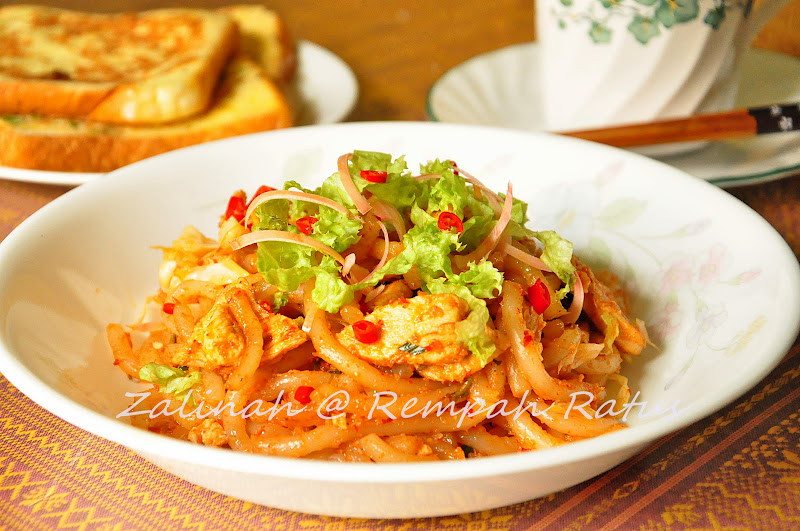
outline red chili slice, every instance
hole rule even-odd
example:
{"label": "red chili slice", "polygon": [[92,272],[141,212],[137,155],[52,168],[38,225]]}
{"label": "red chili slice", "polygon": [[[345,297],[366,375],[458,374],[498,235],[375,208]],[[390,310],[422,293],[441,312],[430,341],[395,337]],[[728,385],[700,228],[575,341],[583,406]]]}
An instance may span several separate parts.
{"label": "red chili slice", "polygon": [[551,300],[549,291],[547,287],[541,279],[537,279],[533,286],[530,286],[527,293],[528,299],[534,310],[539,314],[543,314],[545,310],[549,307]]}
{"label": "red chili slice", "polygon": [[437,225],[440,230],[445,231],[449,231],[454,228],[459,235],[463,232],[464,228],[462,220],[455,214],[451,212],[441,212],[438,217]]}
{"label": "red chili slice", "polygon": [[169,302],[167,302],[162,305],[162,310],[164,313],[172,315],[174,313],[175,307],[175,303]]}
{"label": "red chili slice", "polygon": [[384,171],[370,170],[361,170],[360,176],[369,182],[374,183],[385,183],[388,176],[388,172]]}
{"label": "red chili slice", "polygon": [[307,386],[299,386],[296,390],[294,394],[294,399],[301,404],[306,405],[311,401],[310,396],[314,389],[313,387]]}
{"label": "red chili slice", "polygon": [[224,217],[227,219],[233,216],[238,221],[242,221],[246,213],[246,206],[244,197],[240,195],[235,194],[230,197]]}
{"label": "red chili slice", "polygon": [[302,234],[309,235],[313,230],[313,226],[318,220],[316,217],[308,216],[299,219],[296,221],[296,225]]}
{"label": "red chili slice", "polygon": [[266,192],[273,191],[275,191],[275,188],[269,186],[263,185],[261,185],[254,194],[248,204],[248,207],[257,197]]}
{"label": "red chili slice", "polygon": [[451,160],[448,161],[453,165],[453,170],[454,175],[458,176],[460,175],[457,169],[457,165],[455,161]]}
{"label": "red chili slice", "polygon": [[361,320],[356,322],[352,325],[355,338],[359,341],[367,344],[376,342],[379,339],[380,331],[377,325],[367,320]]}

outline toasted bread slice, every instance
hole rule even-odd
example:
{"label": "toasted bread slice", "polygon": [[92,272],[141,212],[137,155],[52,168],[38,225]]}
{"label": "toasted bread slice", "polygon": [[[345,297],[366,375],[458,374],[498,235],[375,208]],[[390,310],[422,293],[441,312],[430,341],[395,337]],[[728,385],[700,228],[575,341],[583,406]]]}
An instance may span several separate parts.
{"label": "toasted bread slice", "polygon": [[219,10],[231,17],[238,26],[240,34],[240,48],[243,53],[257,62],[279,86],[283,86],[291,81],[295,75],[297,64],[297,54],[296,43],[284,21],[278,14],[262,5],[231,5]]}
{"label": "toasted bread slice", "polygon": [[147,124],[175,121],[201,113],[208,108],[221,70],[238,44],[238,30],[231,18],[223,13],[196,9],[165,9],[134,13],[100,15],[36,6],[7,6],[0,9],[0,113],[53,115],[84,118],[110,123]]}
{"label": "toasted bread slice", "polygon": [[0,121],[0,165],[52,171],[105,172],[163,152],[207,141],[238,135],[291,126],[291,116],[284,97],[276,86],[254,62],[242,56],[236,56],[227,66],[211,107],[206,113],[182,122],[157,126],[125,126],[92,122],[74,119],[25,115],[4,115]]}

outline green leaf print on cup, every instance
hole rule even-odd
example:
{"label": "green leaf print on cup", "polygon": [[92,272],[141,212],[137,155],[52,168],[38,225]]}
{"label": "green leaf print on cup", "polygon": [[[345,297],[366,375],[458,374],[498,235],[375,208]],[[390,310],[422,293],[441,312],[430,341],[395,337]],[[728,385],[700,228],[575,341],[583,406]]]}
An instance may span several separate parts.
{"label": "green leaf print on cup", "polygon": [[637,14],[627,28],[632,35],[642,44],[647,44],[650,39],[660,34],[660,30],[657,22],[653,19],[643,17]]}
{"label": "green leaf print on cup", "polygon": [[699,12],[699,8],[697,0],[662,0],[655,12],[656,19],[666,28],[670,28],[677,23],[685,23],[697,18]]}
{"label": "green leaf print on cup", "polygon": [[707,13],[703,20],[706,24],[710,26],[716,30],[725,18],[725,8],[724,4],[718,6]]}
{"label": "green leaf print on cup", "polygon": [[588,24],[588,36],[594,43],[603,44],[611,42],[613,34],[611,19],[629,20],[625,28],[632,37],[642,45],[646,45],[653,39],[677,25],[689,23],[701,17],[701,22],[715,30],[719,28],[726,18],[726,12],[731,9],[743,10],[750,0],[716,0],[704,2],[701,7],[701,0],[590,0],[589,4],[579,2],[576,6],[574,0],[559,0],[560,5],[553,9],[559,28],[566,29],[572,24]]}
{"label": "green leaf print on cup", "polygon": [[599,23],[593,22],[589,32],[589,34],[593,42],[598,43],[607,43],[611,41],[612,32],[609,28]]}

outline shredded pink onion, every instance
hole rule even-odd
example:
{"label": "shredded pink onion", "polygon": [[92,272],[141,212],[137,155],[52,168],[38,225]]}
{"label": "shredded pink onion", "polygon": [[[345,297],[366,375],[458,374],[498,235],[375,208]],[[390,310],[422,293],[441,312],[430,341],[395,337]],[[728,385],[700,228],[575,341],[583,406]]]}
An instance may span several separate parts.
{"label": "shredded pink onion", "polygon": [[342,275],[344,276],[348,275],[351,269],[356,261],[356,255],[353,253],[349,253],[345,258],[345,262],[342,269]]}
{"label": "shredded pink onion", "polygon": [[263,230],[245,234],[231,241],[231,246],[235,251],[252,244],[265,241],[277,241],[298,244],[313,248],[332,257],[344,267],[346,261],[340,254],[330,247],[310,237],[300,234],[293,233],[285,231],[269,230]]}
{"label": "shredded pink onion", "polygon": [[251,216],[258,206],[268,201],[280,199],[299,200],[323,205],[334,209],[343,214],[350,216],[351,214],[347,208],[340,204],[330,199],[314,194],[299,191],[283,190],[276,190],[262,193],[252,200],[248,208],[244,218],[246,227]]}
{"label": "shredded pink onion", "polygon": [[460,265],[465,265],[471,262],[476,262],[485,257],[494,250],[498,243],[511,218],[513,206],[513,201],[512,186],[509,182],[507,193],[499,219],[490,233],[473,252],[467,255],[458,257]]}
{"label": "shredded pink onion", "polygon": [[395,229],[401,241],[406,232],[406,228],[404,220],[396,208],[385,201],[372,197],[369,201],[373,206],[373,212],[380,218],[389,221]]}
{"label": "shredded pink onion", "polygon": [[350,174],[348,164],[352,157],[352,152],[339,157],[338,162],[338,171],[340,179],[345,190],[354,203],[359,213],[363,215],[371,209],[371,206],[364,196],[359,192]]}
{"label": "shredded pink onion", "polygon": [[566,324],[570,324],[576,322],[582,311],[585,296],[584,295],[584,290],[582,282],[577,272],[575,272],[575,280],[573,288],[574,289],[572,302],[568,311],[562,318],[563,322]]}
{"label": "shredded pink onion", "polygon": [[368,303],[376,297],[386,289],[387,283],[382,285],[378,286],[373,289],[368,293],[364,299],[364,303]]}
{"label": "shredded pink onion", "polygon": [[385,225],[381,222],[378,222],[383,234],[385,241],[384,251],[382,256],[379,262],[375,267],[361,282],[365,282],[372,278],[377,271],[384,266],[388,258],[389,252],[389,244],[390,242],[388,232]]}
{"label": "shredded pink onion", "polygon": [[551,272],[552,270],[539,258],[531,254],[521,250],[509,244],[503,244],[500,250],[522,262],[523,262],[543,272]]}
{"label": "shredded pink onion", "polygon": [[309,309],[303,321],[303,324],[301,328],[306,334],[310,333],[313,322],[317,314],[320,310],[319,305],[313,304]]}

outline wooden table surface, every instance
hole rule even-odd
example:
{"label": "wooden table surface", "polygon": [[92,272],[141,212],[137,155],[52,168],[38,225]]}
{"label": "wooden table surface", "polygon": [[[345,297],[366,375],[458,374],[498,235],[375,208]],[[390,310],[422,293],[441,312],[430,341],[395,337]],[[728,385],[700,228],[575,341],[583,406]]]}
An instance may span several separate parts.
{"label": "wooden table surface", "polygon": [[[310,40],[327,48],[345,60],[354,70],[360,85],[360,98],[348,120],[425,120],[425,99],[428,89],[445,71],[473,56],[512,44],[534,40],[532,0],[347,0],[337,1],[295,0],[272,0],[267,4],[281,13],[297,38]],[[733,189],[732,193],[765,217],[787,241],[797,256],[800,251],[800,175],[772,182]],[[6,459],[14,455],[24,464],[24,456],[38,451],[30,439],[6,437],[5,443],[0,436],[0,530],[5,522],[11,528],[41,528],[55,527],[56,520],[35,519],[39,505],[21,503],[26,491],[9,487],[9,477],[20,478]],[[797,511],[800,462],[797,445],[799,430],[790,431],[784,468],[794,473],[786,477],[784,495],[793,497],[794,513],[751,498],[741,503],[743,514],[736,529],[795,529],[800,527],[800,515]],[[65,187],[0,180],[0,240],[33,212],[69,189]],[[243,518],[258,512],[262,528],[347,529],[403,528],[399,523],[338,522],[332,519],[307,519],[264,508],[254,509],[246,503],[221,500],[222,504]],[[722,529],[719,512],[701,510],[702,503],[680,498],[680,491],[655,520],[637,520],[636,529],[682,529],[688,527]],[[480,518],[444,519],[416,522],[406,528],[435,529],[442,527],[482,529],[545,528],[534,523],[535,511],[543,507],[535,502],[518,509],[534,519],[514,520],[514,509],[483,514]],[[757,39],[755,45],[800,57],[800,0],[793,0]],[[59,7],[101,11],[135,10],[176,5],[178,1],[140,0],[95,1],[89,0],[40,1]],[[609,503],[629,484],[614,484],[615,478],[629,470],[608,479],[589,494],[571,489],[567,498],[549,498],[569,506],[572,495],[602,496],[594,502],[608,511]],[[798,356],[791,357],[775,381],[786,383],[785,394],[797,389],[800,372],[796,369]],[[560,528],[595,529],[589,520],[578,526],[565,509],[553,508],[560,517],[548,516]],[[89,521],[82,529],[131,529],[118,517]],[[12,401],[20,408],[36,408],[0,378],[2,399]],[[776,417],[776,425],[797,424],[797,400],[793,401],[783,417]],[[736,416],[735,411],[750,411],[740,404],[754,402],[752,397],[719,414],[720,422]],[[111,450],[87,434],[87,448],[97,446],[98,455]],[[194,6],[217,6],[232,2],[201,0],[190,3]],[[681,444],[702,444],[690,433]],[[650,455],[627,467],[644,467]],[[208,521],[187,527],[217,528]],[[0,429],[3,425],[7,410],[0,412]],[[116,448],[122,460],[133,459]],[[34,485],[36,476],[28,476],[29,485]],[[202,494],[204,500],[216,499],[210,494]],[[771,518],[759,520],[765,510]],[[58,526],[70,527],[69,521],[62,521]],[[142,468],[149,465],[136,461],[135,466]],[[706,437],[709,427],[696,436]],[[49,426],[60,426],[55,418]],[[797,343],[791,353],[800,351]]]}

